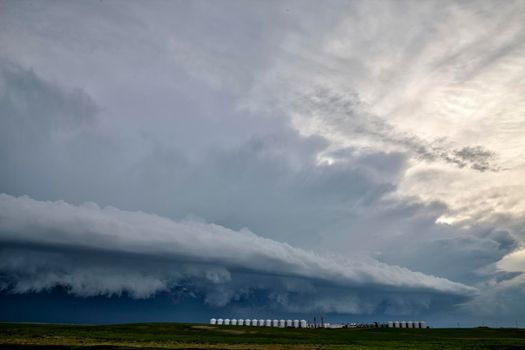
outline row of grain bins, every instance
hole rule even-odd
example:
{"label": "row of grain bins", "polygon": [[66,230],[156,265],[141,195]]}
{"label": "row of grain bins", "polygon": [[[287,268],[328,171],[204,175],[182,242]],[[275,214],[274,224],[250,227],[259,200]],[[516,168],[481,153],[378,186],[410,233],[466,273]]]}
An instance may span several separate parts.
{"label": "row of grain bins", "polygon": [[307,328],[308,324],[307,324],[306,320],[286,320],[254,319],[223,319],[221,318],[217,319],[213,318],[209,320],[211,325],[221,325],[244,326],[272,327],[283,328]]}
{"label": "row of grain bins", "polygon": [[390,321],[386,324],[388,324],[388,328],[426,328],[426,322],[424,321]]}

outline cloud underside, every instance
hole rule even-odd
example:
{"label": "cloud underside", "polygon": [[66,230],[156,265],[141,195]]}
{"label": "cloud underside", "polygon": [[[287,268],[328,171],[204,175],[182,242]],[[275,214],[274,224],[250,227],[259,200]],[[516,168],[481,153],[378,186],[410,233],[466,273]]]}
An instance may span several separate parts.
{"label": "cloud underside", "polygon": [[136,298],[146,298],[162,291],[179,290],[184,287],[205,295],[205,300],[212,305],[223,306],[249,296],[256,291],[266,291],[270,302],[294,311],[311,308],[334,312],[368,313],[386,305],[409,305],[415,308],[429,308],[433,302],[446,300],[463,301],[476,293],[475,289],[449,280],[411,271],[401,267],[384,264],[371,259],[360,260],[349,257],[327,257],[258,236],[246,230],[235,231],[216,225],[192,221],[177,222],[169,219],[145,213],[124,211],[111,207],[101,208],[92,203],[76,206],[63,202],[43,202],[24,197],[14,197],[3,194],[0,198],[0,228],[2,243],[0,270],[3,289],[16,293],[38,292],[60,286],[79,296],[126,294]]}

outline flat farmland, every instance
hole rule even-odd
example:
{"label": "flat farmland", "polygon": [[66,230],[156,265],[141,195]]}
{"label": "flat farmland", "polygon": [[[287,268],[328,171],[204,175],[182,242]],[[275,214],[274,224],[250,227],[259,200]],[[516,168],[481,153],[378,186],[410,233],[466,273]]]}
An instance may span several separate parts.
{"label": "flat farmland", "polygon": [[220,326],[212,326],[196,324],[159,323],[110,325],[63,325],[41,324],[13,324],[5,323],[0,325],[0,348],[24,350],[35,349],[115,349],[265,349],[525,349],[525,329],[482,329],[478,328],[466,329],[301,329],[284,329],[260,327]]}

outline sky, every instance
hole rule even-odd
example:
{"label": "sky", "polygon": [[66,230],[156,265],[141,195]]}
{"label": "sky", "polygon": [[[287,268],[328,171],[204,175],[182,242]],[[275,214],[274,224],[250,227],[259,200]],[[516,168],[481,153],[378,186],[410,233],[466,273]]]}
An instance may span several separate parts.
{"label": "sky", "polygon": [[1,321],[19,321],[97,323],[157,321],[207,322],[210,317],[249,318],[324,317],[335,322],[366,320],[425,320],[434,326],[525,326],[525,24],[525,3],[521,1],[206,1],[0,1],[0,291]]}

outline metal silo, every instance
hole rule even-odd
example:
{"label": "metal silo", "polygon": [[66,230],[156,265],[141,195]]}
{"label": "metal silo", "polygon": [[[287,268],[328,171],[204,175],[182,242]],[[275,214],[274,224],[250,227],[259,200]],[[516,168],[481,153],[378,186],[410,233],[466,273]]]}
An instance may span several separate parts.
{"label": "metal silo", "polygon": [[232,319],[231,321],[231,325],[235,325],[233,326],[237,325],[237,319]]}
{"label": "metal silo", "polygon": [[401,321],[400,324],[400,328],[406,328],[406,321]]}
{"label": "metal silo", "polygon": [[400,328],[400,322],[398,321],[394,321],[394,328]]}
{"label": "metal silo", "polygon": [[300,320],[300,328],[307,328],[307,324],[306,320]]}
{"label": "metal silo", "polygon": [[244,323],[246,327],[247,326],[251,326],[251,319],[245,319]]}
{"label": "metal silo", "polygon": [[215,318],[211,318],[213,319],[210,319],[210,324],[212,325],[216,325],[217,321]]}
{"label": "metal silo", "polygon": [[267,327],[271,327],[272,325],[272,320],[268,319],[265,321],[265,326]]}
{"label": "metal silo", "polygon": [[420,328],[426,328],[426,322],[424,321],[420,321]]}
{"label": "metal silo", "polygon": [[217,325],[223,325],[224,324],[223,319],[219,318],[218,320],[217,318]]}
{"label": "metal silo", "polygon": [[251,324],[253,326],[258,326],[258,320],[256,319],[252,319]]}
{"label": "metal silo", "polygon": [[286,321],[281,319],[279,322],[279,327],[281,328],[285,328],[286,326]]}
{"label": "metal silo", "polygon": [[407,328],[413,328],[413,322],[411,321],[407,321]]}
{"label": "metal silo", "polygon": [[293,325],[293,321],[291,320],[286,320],[286,327],[292,327]]}
{"label": "metal silo", "polygon": [[279,325],[279,321],[277,319],[273,319],[275,320],[272,320],[272,327],[278,327]]}
{"label": "metal silo", "polygon": [[224,321],[224,325],[230,325],[230,319],[225,319]]}
{"label": "metal silo", "polygon": [[258,326],[264,326],[265,324],[265,320],[264,319],[260,319],[258,323]]}
{"label": "metal silo", "polygon": [[293,320],[293,327],[295,328],[299,328],[299,320]]}
{"label": "metal silo", "polygon": [[239,326],[243,326],[244,324],[244,319],[238,319],[237,323]]}
{"label": "metal silo", "polygon": [[392,321],[388,321],[388,328],[393,328],[394,326],[394,322]]}

